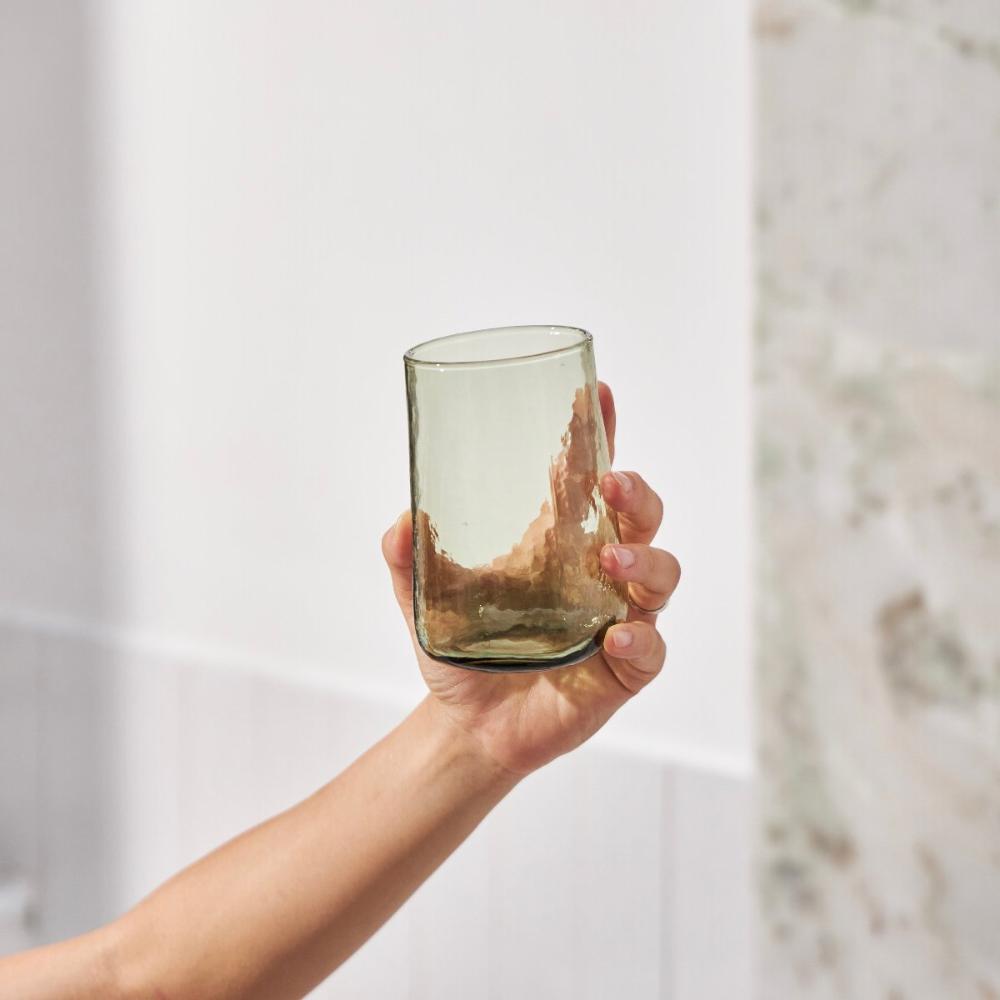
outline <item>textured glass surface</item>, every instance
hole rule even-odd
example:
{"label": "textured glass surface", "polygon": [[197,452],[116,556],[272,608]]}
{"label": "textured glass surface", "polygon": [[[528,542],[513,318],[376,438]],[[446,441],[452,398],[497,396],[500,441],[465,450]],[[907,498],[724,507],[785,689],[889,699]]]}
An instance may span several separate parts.
{"label": "textured glass surface", "polygon": [[609,468],[608,449],[597,391],[592,340],[586,331],[563,327],[536,326],[479,331],[442,338],[410,349],[405,358],[410,431],[411,496],[414,525],[414,612],[418,641],[430,656],[463,666],[497,670],[541,669],[581,661],[597,649],[608,625],[625,618],[624,589],[605,575],[598,560],[602,545],[618,540],[617,521],[600,494],[599,479]]}

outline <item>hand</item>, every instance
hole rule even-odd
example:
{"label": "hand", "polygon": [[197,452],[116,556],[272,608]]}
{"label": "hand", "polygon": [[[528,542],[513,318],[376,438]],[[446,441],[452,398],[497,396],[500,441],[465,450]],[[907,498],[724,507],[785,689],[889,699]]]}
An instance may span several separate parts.
{"label": "hand", "polygon": [[[491,762],[520,777],[585,742],[617,709],[659,674],[665,659],[665,643],[655,627],[656,616],[630,608],[627,623],[614,625],[606,632],[602,649],[587,660],[570,667],[532,673],[501,674],[468,670],[433,660],[424,653],[415,637],[412,604],[412,519],[407,510],[384,535],[381,548],[391,573],[394,591],[407,624],[423,677],[442,715],[475,741]],[[680,578],[680,567],[674,555],[650,545],[661,523],[663,507],[659,497],[636,472],[607,474],[601,481],[601,491],[608,504],[618,512],[622,545],[606,545],[601,552],[601,565],[609,576],[628,583],[632,599],[642,607],[657,608],[672,594]],[[610,388],[599,382],[599,393],[612,461],[614,456],[615,410]]]}

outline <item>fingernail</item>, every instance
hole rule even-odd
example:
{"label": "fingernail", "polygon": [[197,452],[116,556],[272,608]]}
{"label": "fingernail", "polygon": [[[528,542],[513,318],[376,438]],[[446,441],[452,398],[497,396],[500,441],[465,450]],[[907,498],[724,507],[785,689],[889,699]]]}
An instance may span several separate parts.
{"label": "fingernail", "polygon": [[635,554],[627,548],[617,545],[611,545],[610,547],[617,563],[623,569],[627,569],[634,565],[636,560]]}
{"label": "fingernail", "polygon": [[624,627],[619,627],[612,632],[612,639],[614,644],[617,649],[625,649],[631,646],[634,640],[634,634],[631,629]]}
{"label": "fingernail", "polygon": [[624,492],[628,493],[631,491],[633,486],[631,478],[627,474],[620,472],[613,472],[612,474]]}

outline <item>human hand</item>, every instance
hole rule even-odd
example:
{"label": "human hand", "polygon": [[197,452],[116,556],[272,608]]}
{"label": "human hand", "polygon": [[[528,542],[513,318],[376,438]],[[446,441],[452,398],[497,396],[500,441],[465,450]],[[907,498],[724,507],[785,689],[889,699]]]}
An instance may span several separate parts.
{"label": "human hand", "polygon": [[[665,643],[656,628],[656,615],[630,608],[627,622],[608,628],[600,651],[577,665],[540,672],[503,674],[469,670],[434,660],[425,654],[415,636],[412,600],[412,518],[407,510],[385,534],[381,543],[396,597],[407,624],[423,677],[442,716],[471,738],[493,763],[520,777],[585,742],[615,711],[659,674],[665,659]],[[662,521],[662,501],[636,472],[606,474],[599,485],[606,502],[618,512],[621,544],[604,546],[600,564],[609,577],[628,583],[631,598],[641,607],[658,608],[671,596],[680,578],[680,564],[671,553],[650,545]],[[614,457],[615,407],[609,387],[599,382],[599,394],[612,462]]]}

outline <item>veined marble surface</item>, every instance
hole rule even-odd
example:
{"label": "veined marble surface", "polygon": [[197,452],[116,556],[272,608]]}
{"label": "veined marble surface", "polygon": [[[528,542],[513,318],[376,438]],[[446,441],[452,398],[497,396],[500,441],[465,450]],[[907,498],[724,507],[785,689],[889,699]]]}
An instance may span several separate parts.
{"label": "veined marble surface", "polygon": [[757,5],[759,314],[756,375],[759,620],[758,682],[761,806],[758,848],[761,999],[1000,1000],[1000,3],[887,0],[781,0]]}

